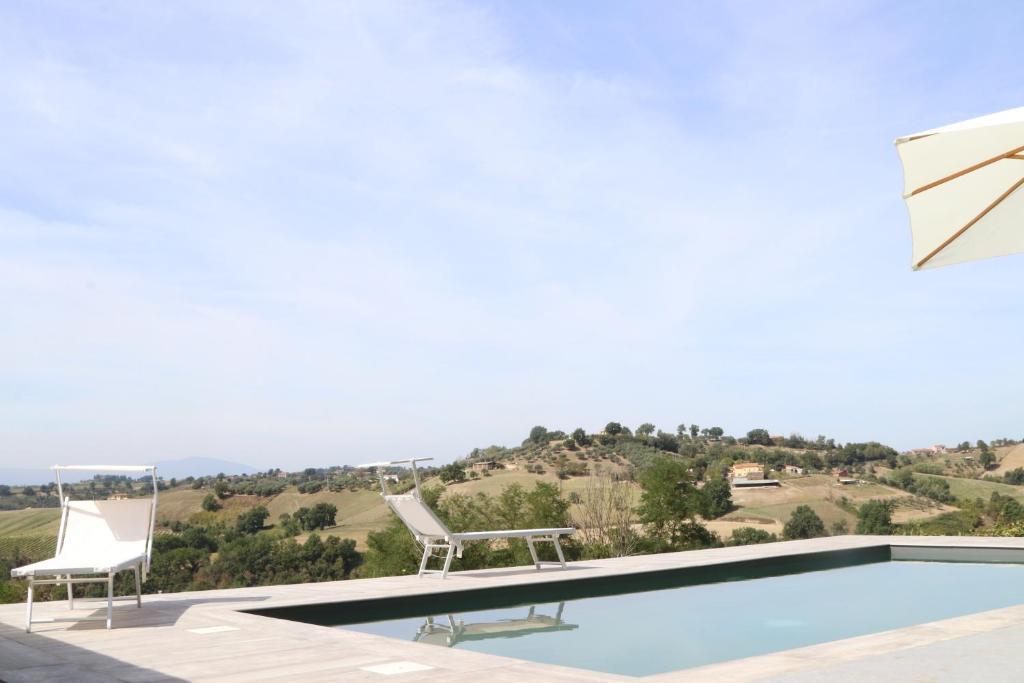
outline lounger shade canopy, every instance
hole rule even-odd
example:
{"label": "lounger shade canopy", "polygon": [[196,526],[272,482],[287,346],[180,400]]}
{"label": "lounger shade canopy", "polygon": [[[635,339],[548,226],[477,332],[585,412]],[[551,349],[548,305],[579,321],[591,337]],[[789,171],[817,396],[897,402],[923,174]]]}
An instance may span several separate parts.
{"label": "lounger shade canopy", "polygon": [[895,142],[904,170],[904,196],[910,215],[913,247],[912,266],[915,270],[937,267],[1024,251],[1024,106],[899,138]]}
{"label": "lounger shade canopy", "polygon": [[[419,570],[419,576],[432,573],[440,573],[443,579],[447,576],[453,557],[461,557],[464,543],[468,541],[479,541],[506,538],[521,538],[525,540],[536,568],[540,569],[542,565],[557,564],[564,569],[566,565],[559,537],[572,534],[576,531],[572,527],[541,529],[485,531],[473,532],[451,532],[422,499],[418,470],[416,464],[432,458],[421,458],[373,463],[358,466],[365,468],[378,468],[382,496],[389,507],[410,531],[417,542],[424,550]],[[413,492],[408,494],[392,494],[388,491],[384,476],[384,468],[409,464],[413,473],[414,485]],[[552,542],[558,557],[558,562],[543,561],[538,558],[534,544],[540,542]],[[430,559],[435,556],[435,551],[441,552],[444,561],[442,570],[429,570],[427,566]]]}
{"label": "lounger shade canopy", "polygon": [[[145,580],[150,566],[158,489],[155,466],[56,466],[51,469],[55,472],[62,509],[55,557],[12,569],[11,577],[23,577],[29,580],[26,622],[26,631],[30,631],[33,622],[56,621],[104,620],[108,629],[112,627],[113,577],[117,572],[130,569],[135,572],[136,604],[141,608],[141,583]],[[60,472],[77,471],[150,473],[153,487],[152,497],[126,500],[74,501],[64,495]],[[107,613],[105,617],[68,617],[56,619],[32,619],[32,606],[34,585],[67,585],[69,609],[74,609],[73,585],[92,582],[107,583]]]}

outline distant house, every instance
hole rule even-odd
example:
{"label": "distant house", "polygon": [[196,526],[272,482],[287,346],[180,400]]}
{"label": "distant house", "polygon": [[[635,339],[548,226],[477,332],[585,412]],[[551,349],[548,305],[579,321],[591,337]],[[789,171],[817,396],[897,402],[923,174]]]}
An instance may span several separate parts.
{"label": "distant house", "polygon": [[129,500],[129,493],[117,491],[110,494],[107,498],[107,500]]}
{"label": "distant house", "polygon": [[806,469],[793,465],[785,465],[785,471],[790,474],[797,475],[802,475],[806,474]]}
{"label": "distant house", "polygon": [[838,483],[842,485],[850,485],[859,484],[860,482],[858,479],[846,477],[838,477]]}
{"label": "distant house", "polygon": [[937,444],[932,446],[923,448],[912,449],[911,453],[915,455],[922,455],[931,457],[932,456],[942,454],[947,452],[947,447],[941,444]]}
{"label": "distant house", "polygon": [[764,474],[764,467],[761,463],[746,462],[744,463],[737,463],[731,466],[730,471],[730,477],[733,479],[762,479]]}
{"label": "distant house", "polygon": [[786,439],[786,437],[782,435],[772,435],[769,437],[775,446],[784,446]]}
{"label": "distant house", "polygon": [[495,460],[489,460],[487,461],[481,461],[472,463],[468,468],[470,471],[483,472],[501,468],[500,466]]}

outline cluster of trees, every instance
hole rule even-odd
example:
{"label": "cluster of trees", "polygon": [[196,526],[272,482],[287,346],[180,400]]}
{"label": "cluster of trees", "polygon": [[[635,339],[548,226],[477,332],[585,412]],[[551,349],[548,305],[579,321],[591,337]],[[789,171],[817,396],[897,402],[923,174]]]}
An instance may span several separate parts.
{"label": "cluster of trees", "polygon": [[[152,484],[149,478],[134,479],[125,476],[109,475],[96,475],[91,479],[80,482],[63,484],[64,495],[93,499],[104,499],[115,493],[126,494],[130,496],[151,496]],[[29,507],[59,507],[60,503],[56,483],[50,482],[34,486],[30,485],[18,487],[0,483],[0,510],[23,509]],[[158,482],[160,490],[165,490],[169,483],[162,481]]]}
{"label": "cluster of trees", "polygon": [[194,489],[210,489],[221,499],[231,495],[252,495],[262,497],[272,497],[281,493],[290,485],[295,486],[300,493],[311,494],[325,489],[335,492],[346,490],[354,491],[372,486],[372,479],[346,465],[345,467],[307,468],[302,471],[282,476],[281,470],[273,469],[255,474],[239,475],[226,475],[222,473],[211,477],[190,477],[182,482]]}
{"label": "cluster of trees", "polygon": [[890,478],[879,478],[882,482],[888,485],[899,488],[913,494],[929,498],[941,503],[955,503],[956,499],[951,492],[948,481],[940,477],[932,476],[924,476],[914,477],[914,469],[905,467],[894,471]]}
{"label": "cluster of trees", "polygon": [[353,540],[331,536],[325,539],[314,533],[302,544],[291,538],[282,538],[272,534],[256,534],[236,529],[227,531],[217,527],[186,526],[180,533],[159,535],[155,538],[152,570],[146,586],[146,592],[163,592],[306,582],[348,578],[362,560]]}
{"label": "cluster of trees", "polygon": [[290,535],[297,535],[301,530],[308,531],[321,530],[336,525],[337,507],[333,504],[321,502],[310,508],[300,506],[293,515],[285,513],[280,516],[279,523],[283,530]]}
{"label": "cluster of trees", "polygon": [[1003,481],[1008,484],[1015,485],[1024,485],[1024,468],[1016,468],[1007,472],[1003,476]]}
{"label": "cluster of trees", "polygon": [[1011,524],[1024,521],[1024,506],[1015,498],[1011,496],[1002,495],[997,492],[993,492],[987,505],[985,512],[992,519],[995,524]]}

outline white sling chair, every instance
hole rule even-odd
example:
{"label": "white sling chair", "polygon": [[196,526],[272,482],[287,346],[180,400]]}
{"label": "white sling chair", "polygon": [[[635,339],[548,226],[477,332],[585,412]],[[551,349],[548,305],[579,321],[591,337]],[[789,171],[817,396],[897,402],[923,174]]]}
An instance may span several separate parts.
{"label": "white sling chair", "polygon": [[[145,580],[150,564],[157,497],[156,466],[56,466],[52,468],[55,472],[62,508],[55,557],[11,570],[11,576],[28,578],[26,632],[30,632],[32,623],[63,621],[105,621],[107,630],[112,627],[113,588],[115,573],[132,568],[135,574],[136,603],[141,609],[141,582]],[[153,487],[152,498],[120,500],[86,501],[73,501],[63,496],[60,472],[70,470],[125,473],[130,472],[151,472]],[[67,584],[69,610],[74,610],[73,586],[78,583],[107,583],[107,616],[32,618],[33,586]]]}
{"label": "white sling chair", "polygon": [[[421,498],[416,462],[432,460],[432,457],[367,464],[358,467],[378,468],[382,495],[390,508],[408,528],[418,543],[424,550],[418,573],[419,577],[431,573],[440,573],[443,580],[447,576],[453,557],[462,557],[464,543],[468,541],[516,538],[525,539],[535,566],[539,570],[542,565],[558,565],[567,568],[559,540],[561,536],[574,534],[575,528],[559,528],[452,533]],[[410,464],[414,480],[414,491],[409,494],[398,495],[388,494],[383,467]],[[538,542],[552,542],[558,557],[558,561],[542,561],[538,558],[534,544]],[[427,570],[427,564],[436,549],[445,552],[442,570]]]}

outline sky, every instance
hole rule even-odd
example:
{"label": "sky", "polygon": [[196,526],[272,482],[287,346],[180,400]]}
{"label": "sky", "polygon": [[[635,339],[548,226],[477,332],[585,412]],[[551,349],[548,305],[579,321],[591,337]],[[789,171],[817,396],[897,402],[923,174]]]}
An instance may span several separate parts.
{"label": "sky", "polygon": [[515,2],[3,3],[0,13],[0,465],[33,467],[54,462],[146,462],[196,456],[288,469],[414,456],[451,460],[481,446],[519,444],[533,426],[599,431],[605,423],[718,426],[735,435],[756,427],[847,441],[879,440],[899,448],[1022,435],[1022,255],[914,273],[895,137],[1024,104],[1020,2]]}

